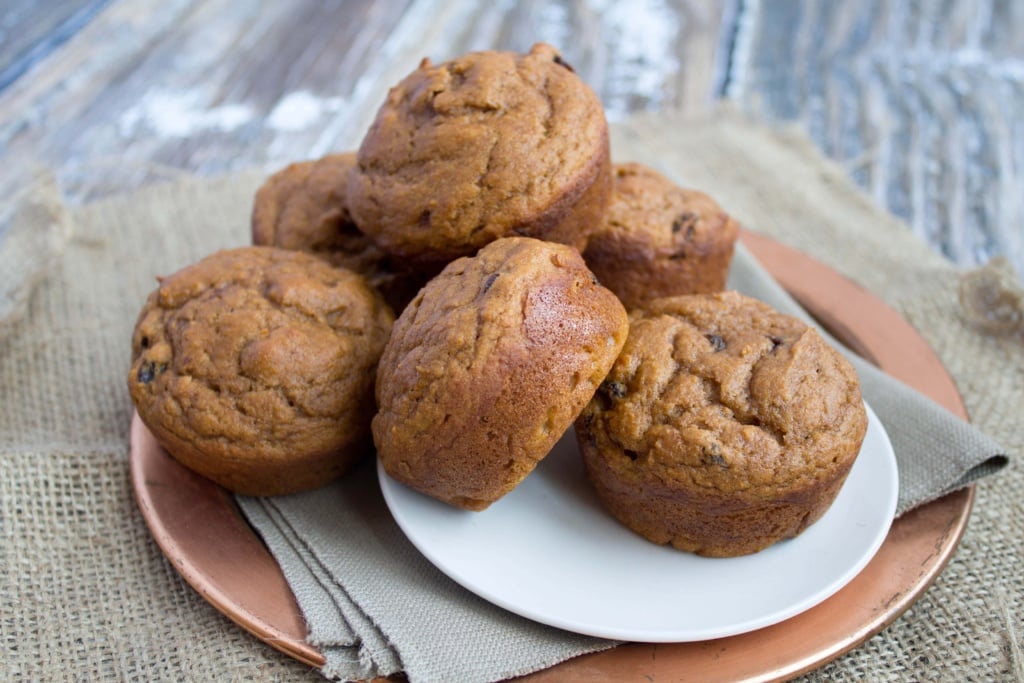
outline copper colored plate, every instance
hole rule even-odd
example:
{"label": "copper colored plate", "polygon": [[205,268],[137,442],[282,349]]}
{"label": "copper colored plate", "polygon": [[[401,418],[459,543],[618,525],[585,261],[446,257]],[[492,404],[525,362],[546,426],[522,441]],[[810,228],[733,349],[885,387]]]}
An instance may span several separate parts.
{"label": "copper colored plate", "polygon": [[132,419],[130,455],[131,477],[138,504],[156,542],[178,572],[211,604],[254,635],[282,652],[311,665],[322,666],[325,659],[316,649],[305,643],[306,628],[301,612],[280,569],[262,542],[241,515],[230,494],[215,484],[183,467],[165,453],[136,413]]}
{"label": "copper colored plate", "polygon": [[[893,621],[924,592],[950,559],[965,529],[975,493],[972,486],[910,512],[895,522],[879,553],[853,581],[825,602],[780,624],[738,636],[695,643],[669,644],[629,644],[601,653],[580,657],[524,678],[531,681],[591,680],[596,681],[640,680],[761,681],[782,680],[816,668],[858,645]],[[274,559],[240,514],[229,493],[180,466],[162,450],[136,415],[132,423],[130,460],[137,501],[157,543],[183,577],[210,603],[244,628],[282,652],[314,666],[323,665],[323,656],[306,642],[302,615]],[[966,411],[954,384],[933,351],[909,324],[880,300],[814,259],[762,236],[744,232],[741,239],[791,294],[834,334],[872,362],[966,419]]]}

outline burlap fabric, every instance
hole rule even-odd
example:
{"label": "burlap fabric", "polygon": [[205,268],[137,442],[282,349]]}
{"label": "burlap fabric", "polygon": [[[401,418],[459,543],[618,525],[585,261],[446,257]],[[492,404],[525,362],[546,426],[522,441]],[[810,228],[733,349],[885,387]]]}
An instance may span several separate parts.
{"label": "burlap fabric", "polygon": [[0,250],[0,336],[13,328],[13,324],[26,310],[33,287],[46,276],[62,252],[70,236],[72,224],[69,208],[60,201],[55,178],[44,170],[39,170],[30,175],[14,195],[0,206],[0,233],[3,237]]}
{"label": "burlap fabric", "polygon": [[[181,580],[150,539],[132,499],[126,465],[130,405],[124,385],[130,329],[156,274],[169,272],[216,249],[247,242],[247,213],[259,175],[250,174],[213,181],[185,181],[93,203],[73,212],[74,234],[61,260],[31,298],[26,313],[0,336],[0,516],[3,538],[0,559],[0,673],[4,678],[109,680],[320,679],[317,673],[275,652],[222,617]],[[807,251],[868,287],[903,313],[933,345],[956,380],[975,423],[1018,456],[1024,444],[1024,343],[1018,335],[989,336],[977,332],[962,314],[957,296],[959,272],[908,234],[902,224],[878,211],[800,137],[764,131],[728,116],[700,124],[659,117],[633,120],[616,128],[613,144],[617,158],[643,160],[713,194],[746,224]],[[933,587],[898,621],[858,649],[808,676],[808,680],[1024,680],[1020,638],[1024,548],[1020,466],[980,483],[974,515],[957,554]]]}

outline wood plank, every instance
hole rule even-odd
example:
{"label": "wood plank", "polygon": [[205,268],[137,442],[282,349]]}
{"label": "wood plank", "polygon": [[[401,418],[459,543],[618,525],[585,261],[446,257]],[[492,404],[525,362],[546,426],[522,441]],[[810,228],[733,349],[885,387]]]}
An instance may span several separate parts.
{"label": "wood plank", "polygon": [[981,263],[998,254],[1006,254],[1024,274],[1024,132],[1018,119],[1024,108],[1024,4],[953,0],[943,4],[887,0],[859,3],[793,2],[766,0],[749,4],[741,21],[748,29],[728,78],[728,93],[747,110],[770,121],[797,121],[826,154],[847,166],[851,176],[882,205],[907,220],[915,231],[954,261],[966,265]]}
{"label": "wood plank", "polygon": [[[56,168],[75,199],[96,179],[96,163],[118,168],[107,184],[124,183],[123,167],[156,164],[191,172],[216,173],[256,164],[269,169],[294,159],[356,146],[387,90],[427,55],[439,61],[475,48],[527,49],[534,40],[552,41],[599,94],[614,121],[635,111],[674,109],[694,112],[706,108],[717,88],[768,121],[798,121],[827,154],[847,165],[851,176],[883,205],[908,220],[917,232],[965,265],[1005,252],[1024,269],[1024,181],[1024,135],[1014,113],[1024,110],[1024,5],[952,0],[942,8],[896,0],[857,3],[661,0],[601,5],[580,0],[456,1],[440,4],[427,0],[300,2],[252,5],[216,0],[116,0],[63,46],[0,94],[0,148],[11,162],[0,170],[0,191],[7,195],[24,180],[27,163]],[[741,26],[737,42],[732,40],[732,24]]]}
{"label": "wood plank", "polygon": [[92,0],[83,3],[79,0],[49,0],[43,3],[36,0],[7,0],[0,10],[0,92],[77,32],[106,4],[109,0]]}
{"label": "wood plank", "polygon": [[[428,0],[373,2],[366,0],[251,4],[217,0],[119,0],[111,4],[66,44],[0,95],[0,142],[8,159],[38,163],[57,168],[75,200],[87,196],[85,185],[95,181],[96,163],[107,161],[116,182],[127,181],[123,168],[155,164],[192,172],[216,173],[253,165],[272,168],[292,160],[356,146],[388,88],[412,70],[424,55],[442,61],[469,50],[488,48],[526,50],[537,39],[561,45],[569,59],[604,99],[612,119],[637,110],[665,108],[700,109],[711,101],[715,53],[723,2],[645,0],[627,9],[613,3],[601,10],[578,0],[532,0],[523,3],[462,0],[441,4]],[[8,190],[24,177],[10,164],[0,170],[0,191]]]}

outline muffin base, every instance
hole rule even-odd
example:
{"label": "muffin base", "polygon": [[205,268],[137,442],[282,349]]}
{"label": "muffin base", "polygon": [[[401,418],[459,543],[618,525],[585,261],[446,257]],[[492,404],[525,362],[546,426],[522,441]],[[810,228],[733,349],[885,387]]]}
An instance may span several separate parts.
{"label": "muffin base", "polygon": [[[639,489],[619,481],[620,473],[599,454],[595,445],[581,434],[579,439],[588,478],[605,508],[625,526],[652,542],[707,557],[733,557],[756,553],[782,540],[797,536],[821,517],[833,503],[848,475],[855,459],[851,458],[827,478],[817,481],[811,486],[774,500],[752,501],[718,499],[687,494],[678,490],[670,491],[657,482],[644,481]],[[616,454],[610,457],[628,457]]]}

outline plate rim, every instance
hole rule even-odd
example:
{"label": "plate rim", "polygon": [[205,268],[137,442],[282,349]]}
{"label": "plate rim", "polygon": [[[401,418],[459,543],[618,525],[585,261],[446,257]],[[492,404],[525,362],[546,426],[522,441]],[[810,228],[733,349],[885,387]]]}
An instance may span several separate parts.
{"label": "plate rim", "polygon": [[[885,555],[886,547],[929,546],[930,555],[908,575],[902,574],[873,589],[883,600],[867,617],[852,615],[855,622],[836,634],[827,620],[812,621],[813,612],[826,612],[858,583],[859,577],[816,607],[781,623],[741,635],[709,641],[669,644],[628,643],[612,649],[573,659],[521,678],[535,683],[560,680],[568,673],[596,680],[616,680],[639,671],[705,673],[705,680],[777,681],[796,676],[823,665],[858,646],[902,615],[932,584],[955,553],[966,527],[976,494],[973,484],[922,506],[896,519],[882,547],[861,575],[879,563],[887,569],[900,568],[899,562]],[[176,571],[207,601],[237,624],[277,650],[317,668],[325,664],[323,654],[305,641],[305,624],[278,566],[230,497],[223,490],[184,469],[164,453],[146,451],[156,443],[136,413],[132,419],[129,461],[136,500],[148,529]],[[950,374],[926,340],[898,313],[879,298],[815,258],[764,235],[741,229],[740,240],[793,297],[831,332],[888,373],[917,389],[963,419],[970,418]],[[220,499],[212,514],[246,541],[248,558],[267,569],[257,580],[271,584],[268,600],[249,605],[234,595],[239,579],[205,564],[201,558],[180,554],[181,548],[166,543],[169,530],[162,525],[169,506],[179,503],[165,483],[147,481],[155,462],[165,461],[159,466],[172,468],[175,483],[191,477],[205,499]],[[798,627],[819,637],[787,652],[779,652],[774,646]],[[827,301],[855,302],[861,305],[832,309]],[[823,302],[822,291],[832,290]],[[872,334],[865,342],[864,330]],[[798,620],[801,626],[787,627]]]}
{"label": "plate rim", "polygon": [[[884,513],[871,533],[870,541],[851,564],[827,579],[813,594],[767,616],[745,619],[743,623],[757,625],[737,627],[718,626],[710,633],[698,636],[693,629],[675,630],[666,629],[641,633],[635,630],[616,630],[606,624],[598,627],[582,623],[579,619],[561,618],[538,614],[535,609],[525,609],[513,599],[469,579],[438,557],[448,545],[432,543],[433,535],[417,526],[418,504],[414,498],[413,509],[403,506],[402,500],[409,496],[422,497],[427,505],[434,505],[426,497],[389,476],[378,459],[376,465],[377,479],[386,505],[398,526],[409,541],[435,568],[468,591],[493,604],[532,621],[579,634],[600,638],[632,642],[655,643],[697,642],[729,637],[762,629],[793,617],[822,603],[854,579],[875,556],[891,529],[898,500],[899,484],[898,468],[893,447],[883,424],[867,401],[862,401],[869,416],[869,429],[874,429],[880,442],[872,476],[884,470],[886,487],[884,504],[877,512]],[[738,559],[748,563],[757,554],[740,558],[710,558],[715,563]],[[606,522],[618,523],[605,510]],[[792,544],[780,552],[792,551]],[[549,572],[544,572],[545,579],[553,575]],[[627,529],[619,523],[620,531]],[[855,463],[862,462],[862,454]]]}

